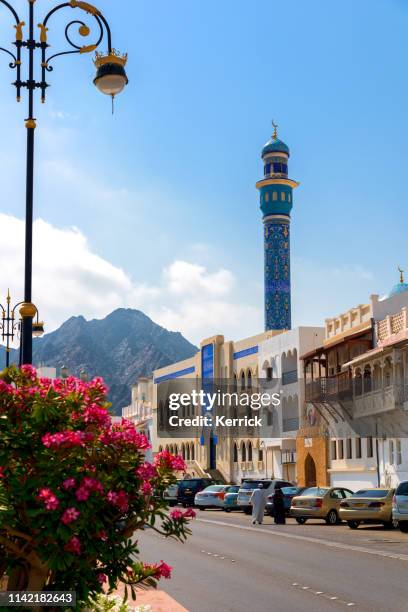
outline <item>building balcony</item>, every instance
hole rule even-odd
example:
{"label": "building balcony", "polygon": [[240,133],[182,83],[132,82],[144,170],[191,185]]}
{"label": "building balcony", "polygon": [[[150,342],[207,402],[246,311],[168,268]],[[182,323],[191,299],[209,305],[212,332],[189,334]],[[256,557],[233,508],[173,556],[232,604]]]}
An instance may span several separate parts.
{"label": "building balcony", "polygon": [[311,402],[322,402],[338,400],[351,400],[353,396],[353,381],[350,372],[346,371],[329,377],[323,377],[306,383],[305,388],[305,400]]}
{"label": "building balcony", "polygon": [[383,388],[371,390],[371,391],[354,397],[354,405],[353,416],[357,418],[381,414],[392,411],[396,409],[402,409],[404,403],[408,397],[408,387],[403,384],[394,384]]}

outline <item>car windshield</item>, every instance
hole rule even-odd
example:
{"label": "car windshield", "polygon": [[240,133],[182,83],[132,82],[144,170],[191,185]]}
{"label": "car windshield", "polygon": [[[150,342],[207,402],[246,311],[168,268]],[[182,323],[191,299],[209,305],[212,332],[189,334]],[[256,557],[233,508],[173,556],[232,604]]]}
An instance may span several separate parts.
{"label": "car windshield", "polygon": [[229,493],[236,493],[238,492],[240,487],[236,485],[232,486],[230,486],[227,491]]}
{"label": "car windshield", "polygon": [[396,495],[401,495],[408,496],[408,482],[404,482],[400,484],[399,485],[396,491]]}
{"label": "car windshield", "polygon": [[321,497],[325,495],[329,490],[329,488],[325,487],[311,487],[306,489],[299,495],[304,496],[312,496]]}
{"label": "car windshield", "polygon": [[212,485],[207,487],[202,491],[205,492],[217,492],[221,491],[226,487],[223,485]]}
{"label": "car windshield", "polygon": [[197,488],[201,485],[203,484],[201,480],[184,480],[186,481],[181,481],[179,485],[179,489],[185,489],[190,488],[192,489]]}
{"label": "car windshield", "polygon": [[296,487],[282,487],[281,490],[284,495],[295,495],[298,493],[299,489]]}
{"label": "car windshield", "polygon": [[272,481],[263,481],[259,480],[257,481],[244,481],[241,486],[241,489],[248,490],[252,490],[258,488],[259,484],[262,484],[264,489],[268,488],[270,486],[271,482]]}
{"label": "car windshield", "polygon": [[379,498],[386,497],[389,492],[389,490],[385,489],[384,490],[372,489],[363,489],[365,490],[360,490],[353,494],[352,497],[355,498],[365,498],[363,497],[372,498]]}

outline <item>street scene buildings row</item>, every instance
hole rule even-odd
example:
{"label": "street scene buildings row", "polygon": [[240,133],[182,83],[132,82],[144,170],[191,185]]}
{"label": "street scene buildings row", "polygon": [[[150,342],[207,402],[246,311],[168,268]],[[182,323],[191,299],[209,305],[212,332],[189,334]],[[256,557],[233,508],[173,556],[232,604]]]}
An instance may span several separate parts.
{"label": "street scene buildings row", "polygon": [[[214,475],[227,482],[241,482],[242,478],[285,478],[301,485],[342,486],[355,489],[370,486],[393,486],[408,477],[408,437],[403,425],[408,416],[408,387],[405,381],[408,371],[408,285],[400,283],[391,295],[381,300],[374,294],[368,304],[360,305],[325,322],[325,327],[301,327],[281,332],[268,332],[236,342],[227,341],[220,335],[203,340],[198,353],[192,358],[155,371],[151,379],[143,378],[132,388],[132,404],[121,411],[124,416],[133,420],[149,435],[155,453],[165,448],[184,456],[191,476]],[[276,379],[280,385],[281,403],[274,410],[273,419],[280,436],[258,438],[250,427],[247,435],[231,436],[226,428],[220,428],[216,444],[213,439],[200,440],[201,430],[198,426],[193,435],[185,438],[157,438],[159,408],[157,390],[159,384],[178,377],[202,379],[203,348],[213,346],[214,380],[231,380],[239,391],[257,391],[257,379]]]}

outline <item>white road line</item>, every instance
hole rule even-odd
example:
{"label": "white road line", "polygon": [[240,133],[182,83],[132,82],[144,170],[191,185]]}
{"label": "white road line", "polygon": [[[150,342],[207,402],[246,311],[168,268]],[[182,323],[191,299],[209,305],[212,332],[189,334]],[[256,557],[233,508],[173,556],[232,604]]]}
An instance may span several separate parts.
{"label": "white road line", "polygon": [[257,527],[238,525],[222,521],[216,521],[200,518],[195,521],[199,522],[242,530],[254,532],[264,535],[268,535],[272,537],[278,537],[318,544],[331,548],[335,548],[343,550],[359,552],[366,554],[405,561],[408,561],[408,555],[403,554],[397,555],[395,553],[388,553],[384,551],[366,548],[364,547],[346,544],[323,539],[283,532],[271,531]]}
{"label": "white road line", "polygon": [[317,591],[313,590],[308,586],[303,586],[298,583],[292,583],[292,586],[296,588],[296,587],[309,593],[316,596],[322,596],[329,600],[334,601],[336,601],[336,603],[343,604],[350,607],[355,605],[355,603],[353,602],[348,602],[339,598],[338,596],[334,596],[329,594],[322,591]]}

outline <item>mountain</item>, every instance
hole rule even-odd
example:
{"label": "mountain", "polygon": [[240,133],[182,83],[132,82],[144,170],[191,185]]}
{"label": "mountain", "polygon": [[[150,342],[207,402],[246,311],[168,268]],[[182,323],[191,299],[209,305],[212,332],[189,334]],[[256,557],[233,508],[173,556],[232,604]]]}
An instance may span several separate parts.
{"label": "mountain", "polygon": [[[33,341],[33,363],[37,365],[54,366],[58,368],[65,364],[71,374],[78,376],[81,370],[85,370],[89,377],[102,376],[110,389],[109,398],[113,405],[113,411],[120,415],[121,408],[129,404],[131,396],[130,388],[140,376],[149,376],[153,370],[194,355],[198,349],[184,338],[179,332],[171,332],[156,324],[141,311],[121,308],[114,311],[104,319],[87,321],[83,316],[71,317],[59,329]],[[11,362],[19,360],[17,351],[12,351]],[[4,348],[0,347],[1,368],[4,363]]]}

